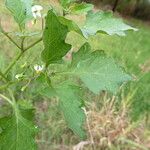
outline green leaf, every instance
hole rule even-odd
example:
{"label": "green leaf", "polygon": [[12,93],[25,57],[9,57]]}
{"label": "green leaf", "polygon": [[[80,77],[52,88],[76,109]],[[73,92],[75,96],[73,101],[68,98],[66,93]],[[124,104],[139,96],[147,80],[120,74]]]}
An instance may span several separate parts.
{"label": "green leaf", "polygon": [[131,77],[123,71],[123,69],[119,66],[116,63],[113,59],[106,56],[103,52],[98,50],[93,52],[89,52],[91,51],[90,47],[88,43],[85,43],[80,49],[78,52],[73,54],[73,58],[71,66],[71,69],[63,73],[63,74],[67,74],[75,76],[80,78],[89,89],[96,94],[103,90],[109,91],[115,93],[121,84],[126,81],[131,80]]}
{"label": "green leaf", "polygon": [[45,88],[45,92],[43,89],[43,92],[41,94],[45,96],[50,98],[54,96],[59,98],[59,105],[64,115],[64,117],[66,121],[69,128],[77,135],[82,139],[84,139],[86,138],[86,134],[84,129],[83,128],[84,123],[86,118],[85,114],[82,108],[83,105],[84,107],[84,101],[83,103],[82,96],[83,94],[81,88],[68,82],[64,82],[54,87]]}
{"label": "green leaf", "polygon": [[27,110],[22,113],[18,108],[13,115],[9,117],[1,118],[0,121],[0,127],[2,131],[0,135],[0,150],[34,150],[36,149],[36,145],[34,140],[36,129],[31,120],[27,120],[30,118],[33,118],[33,111],[29,110],[29,111]]}
{"label": "green leaf", "polygon": [[11,12],[14,17],[15,20],[18,24],[21,29],[24,29],[25,28],[25,24],[28,20],[32,19],[33,15],[32,14],[31,7],[32,9],[32,0],[6,0],[6,6],[10,12]]}
{"label": "green leaf", "polygon": [[76,14],[87,13],[87,12],[92,10],[94,6],[92,4],[82,3],[75,3],[71,5],[70,5],[69,9],[71,13]]}
{"label": "green leaf", "polygon": [[111,35],[118,34],[116,35],[124,36],[125,35],[125,31],[130,30],[138,31],[137,30],[137,29],[130,26],[126,24],[121,20],[123,19],[119,19],[114,17],[113,16],[111,12],[107,12],[99,11],[101,12],[92,13],[94,12],[89,12],[87,15],[87,19],[83,28],[82,27],[83,35],[84,33],[85,37],[88,37],[90,35],[94,35],[98,32],[106,33],[107,34]]}
{"label": "green leaf", "polygon": [[58,17],[60,22],[64,25],[67,26],[69,31],[74,31],[83,36],[82,32],[78,25],[73,21],[66,18],[62,16],[60,16]]}
{"label": "green leaf", "polygon": [[44,62],[48,65],[52,63],[56,63],[61,60],[63,56],[65,56],[67,52],[71,49],[71,45],[65,43],[66,36],[68,32],[68,27],[62,24],[61,23],[58,18],[53,12],[51,9],[48,13],[46,20],[46,25],[43,36],[44,47],[45,47],[44,51],[42,53],[42,57]]}
{"label": "green leaf", "polygon": [[85,116],[84,112],[81,107],[82,107],[83,104],[81,96],[82,96],[82,93],[80,88],[74,85],[71,85],[66,82],[56,87],[56,91],[58,98],[59,96],[60,102],[60,107],[63,112],[65,119],[70,129],[82,139],[84,139],[86,138],[86,134],[83,128],[83,125],[85,121]]}

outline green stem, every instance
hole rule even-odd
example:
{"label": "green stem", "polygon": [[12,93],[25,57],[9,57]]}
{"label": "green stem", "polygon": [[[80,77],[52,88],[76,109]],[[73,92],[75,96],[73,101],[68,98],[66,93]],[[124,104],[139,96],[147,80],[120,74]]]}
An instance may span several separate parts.
{"label": "green stem", "polygon": [[42,41],[42,38],[40,38],[40,39],[28,46],[29,47],[23,48],[22,46],[21,51],[11,63],[6,69],[4,73],[6,75],[16,63],[23,55],[24,53],[25,52],[37,44]]}
{"label": "green stem", "polygon": [[8,102],[9,104],[13,105],[12,101],[8,98],[5,96],[1,94],[0,93],[0,97],[4,100]]}
{"label": "green stem", "polygon": [[11,63],[6,69],[4,72],[5,76],[7,74],[16,63],[22,56],[24,52],[22,50],[15,58]]}
{"label": "green stem", "polygon": [[7,32],[3,31],[2,33],[14,44],[17,48],[21,49],[21,47],[9,36]]}
{"label": "green stem", "polygon": [[8,81],[8,80],[2,72],[0,70],[0,76],[2,77],[4,81]]}
{"label": "green stem", "polygon": [[40,39],[36,41],[30,45],[28,47],[24,48],[24,52],[28,50],[43,40],[42,39],[41,37]]}

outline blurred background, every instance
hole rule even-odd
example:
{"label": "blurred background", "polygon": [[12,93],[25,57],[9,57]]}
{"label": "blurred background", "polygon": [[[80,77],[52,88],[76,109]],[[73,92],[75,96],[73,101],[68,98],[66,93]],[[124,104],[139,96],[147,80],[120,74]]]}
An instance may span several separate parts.
{"label": "blurred background", "polygon": [[[18,85],[14,87],[14,92],[18,98],[25,105],[28,101],[28,105],[34,104],[36,111],[36,117],[35,122],[39,128],[39,132],[36,141],[37,141],[39,150],[108,150],[150,150],[150,0],[80,0],[83,2],[93,3],[95,11],[104,10],[109,11],[113,11],[116,17],[122,17],[126,23],[138,29],[137,32],[128,31],[124,37],[120,37],[116,35],[110,36],[98,33],[98,34],[89,38],[89,42],[91,45],[93,50],[104,50],[106,54],[115,59],[120,65],[124,67],[126,71],[134,77],[134,81],[132,81],[125,86],[122,87],[116,96],[112,96],[111,94],[104,92],[96,96],[91,93],[88,90],[84,96],[88,113],[89,125],[85,124],[88,134],[87,142],[91,140],[91,135],[88,133],[92,133],[92,137],[94,141],[93,145],[82,141],[76,136],[72,132],[67,126],[60,111],[57,99],[49,99],[38,95],[34,96],[37,86],[31,85],[32,90],[25,90],[23,94],[20,89],[23,85]],[[41,43],[30,50],[17,64],[13,69],[9,76],[14,79],[16,74],[22,73],[23,62],[26,62],[27,66],[31,68],[36,64],[42,64],[40,56],[43,47]],[[8,42],[7,38],[0,34],[0,69],[4,71],[8,64],[16,54],[18,50],[12,43]],[[5,8],[5,4],[4,0],[0,0],[0,18],[3,26],[6,31],[10,32],[18,30],[17,26],[14,21],[9,11]],[[70,32],[67,37],[66,42],[73,45],[74,50],[78,50],[85,41],[80,35],[74,32]],[[43,13],[46,13],[49,8],[53,7],[57,9],[57,13],[61,11],[61,8],[57,0],[34,0],[34,4],[41,4],[44,8]],[[9,106],[0,100],[1,109],[0,110],[0,117],[5,116],[8,112]],[[28,25],[29,29],[37,31],[41,29],[41,24],[40,20],[33,27],[32,23]],[[69,15],[68,18],[73,18],[77,23],[81,23],[84,16]],[[27,44],[39,38],[38,36],[34,36],[33,38],[27,39]],[[13,34],[10,35],[18,42],[20,42],[18,37]],[[25,72],[26,75],[31,72]]]}
{"label": "blurred background", "polygon": [[124,15],[135,17],[139,19],[145,20],[149,20],[150,18],[150,0],[82,0],[80,1],[92,2],[97,7],[99,7],[103,9],[110,9],[114,11],[116,11]]}

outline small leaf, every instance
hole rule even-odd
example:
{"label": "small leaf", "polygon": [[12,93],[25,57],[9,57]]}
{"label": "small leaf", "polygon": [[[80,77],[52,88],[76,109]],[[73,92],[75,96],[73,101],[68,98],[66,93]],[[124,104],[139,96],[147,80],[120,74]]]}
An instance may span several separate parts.
{"label": "small leaf", "polygon": [[6,0],[6,6],[10,11],[14,17],[15,20],[18,24],[21,29],[24,29],[25,27],[25,23],[29,20],[33,18],[32,11],[31,12],[32,4],[32,0]]}
{"label": "small leaf", "polygon": [[137,29],[130,26],[126,24],[121,20],[123,19],[119,19],[114,17],[113,16],[111,12],[107,12],[99,11],[101,12],[92,13],[94,12],[89,12],[87,15],[87,19],[83,28],[82,27],[83,35],[84,33],[85,37],[88,37],[90,35],[94,35],[98,32],[106,33],[107,34],[111,35],[118,34],[116,35],[124,36],[125,35],[125,31],[130,30],[138,31],[137,30]]}
{"label": "small leaf", "polygon": [[36,149],[36,145],[34,140],[36,129],[32,122],[32,120],[28,120],[30,117],[30,119],[34,118],[30,116],[33,116],[33,111],[29,110],[29,111],[27,110],[22,112],[22,110],[17,109],[16,112],[12,116],[3,118],[0,119],[0,127],[2,130],[1,134],[0,135],[0,149],[3,150],[25,150],[29,149],[30,150],[34,150]]}
{"label": "small leaf", "polygon": [[78,52],[73,54],[73,58],[71,66],[72,66],[70,70],[63,73],[65,74],[69,74],[80,78],[89,89],[96,94],[103,90],[109,91],[115,93],[121,84],[126,81],[131,80],[131,77],[123,71],[123,69],[119,66],[116,63],[113,59],[106,56],[103,52],[98,50],[93,52],[89,52],[91,51],[90,47],[88,43],[85,43],[80,49]]}
{"label": "small leaf", "polygon": [[71,5],[70,5],[69,9],[71,13],[77,14],[86,13],[87,13],[87,12],[92,10],[94,6],[92,4],[82,3],[75,3]]}
{"label": "small leaf", "polygon": [[68,27],[62,24],[61,23],[58,18],[53,12],[51,9],[48,13],[46,20],[46,25],[43,36],[43,40],[45,48],[43,52],[42,53],[42,57],[44,62],[48,65],[52,63],[56,63],[61,60],[63,56],[65,56],[67,52],[71,49],[71,45],[65,43],[66,36],[68,32]]}

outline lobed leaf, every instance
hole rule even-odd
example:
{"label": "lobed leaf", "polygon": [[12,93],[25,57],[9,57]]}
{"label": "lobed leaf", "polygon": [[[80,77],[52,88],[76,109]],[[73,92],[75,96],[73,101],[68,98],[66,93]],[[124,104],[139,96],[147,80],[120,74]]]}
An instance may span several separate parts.
{"label": "lobed leaf", "polygon": [[121,67],[117,65],[113,59],[108,57],[104,55],[104,53],[98,50],[90,53],[91,49],[88,43],[85,43],[80,49],[78,52],[73,54],[73,58],[71,66],[72,66],[70,70],[66,72],[66,74],[70,74],[74,76],[79,77],[90,90],[96,94],[103,90],[109,91],[115,93],[121,84],[126,81],[131,80],[131,77],[127,74],[125,73]]}
{"label": "lobed leaf", "polygon": [[29,20],[33,18],[32,11],[31,12],[32,4],[32,0],[6,0],[6,6],[8,9],[12,14],[13,15],[15,20],[18,24],[21,29],[24,29],[25,27],[25,23]]}
{"label": "lobed leaf", "polygon": [[49,98],[54,97],[54,96],[59,98],[59,104],[60,108],[64,115],[64,117],[66,121],[69,128],[77,135],[82,139],[84,139],[86,138],[86,134],[84,128],[83,130],[83,125],[85,121],[85,117],[86,117],[84,112],[82,108],[83,104],[82,97],[82,92],[79,86],[73,85],[68,82],[64,82],[52,88],[53,87],[48,87],[44,89],[41,93],[42,95],[47,97]]}
{"label": "lobed leaf", "polygon": [[82,107],[83,104],[81,96],[81,89],[78,87],[74,85],[71,85],[66,82],[57,87],[56,90],[57,96],[59,97],[60,101],[60,107],[63,112],[65,119],[70,129],[72,129],[72,131],[82,139],[84,139],[86,138],[86,134],[83,128],[83,125],[85,121],[85,116],[84,112],[81,107]]}
{"label": "lobed leaf", "polygon": [[66,37],[69,30],[68,30],[67,26],[63,25],[59,20],[57,16],[54,14],[52,10],[51,9],[48,13],[46,20],[46,26],[43,35],[43,40],[45,49],[44,50],[42,53],[42,58],[44,62],[48,65],[52,63],[56,63],[61,60],[63,56],[65,56],[67,52],[71,49],[71,45],[70,45],[66,43],[65,42]]}
{"label": "lobed leaf", "polygon": [[101,11],[99,12],[95,12],[97,13],[91,12],[90,11],[87,15],[86,21],[84,27],[82,29],[83,35],[84,33],[85,37],[88,37],[90,35],[94,35],[98,32],[106,33],[107,34],[112,35],[116,34],[122,36],[126,35],[125,34],[125,31],[130,30],[138,31],[137,30],[137,29],[130,26],[124,23],[122,19],[120,19],[113,17],[112,13],[110,12],[105,12]]}

